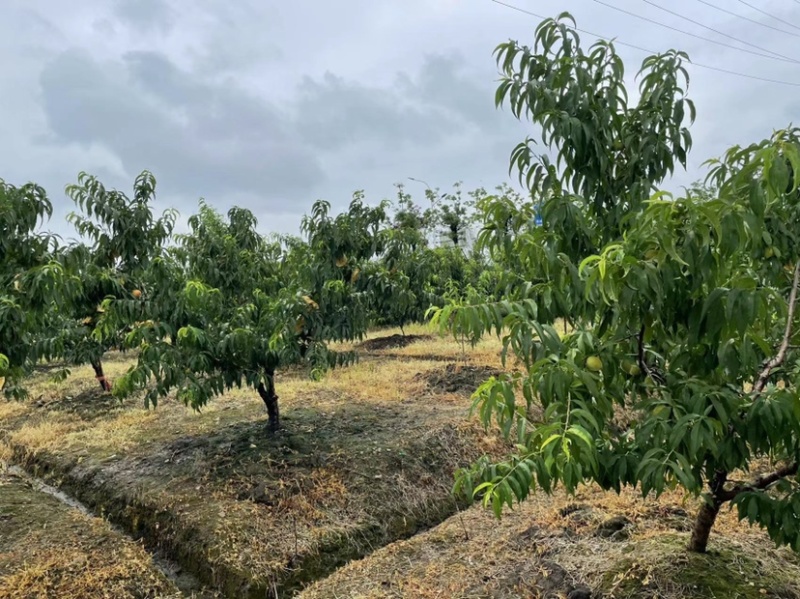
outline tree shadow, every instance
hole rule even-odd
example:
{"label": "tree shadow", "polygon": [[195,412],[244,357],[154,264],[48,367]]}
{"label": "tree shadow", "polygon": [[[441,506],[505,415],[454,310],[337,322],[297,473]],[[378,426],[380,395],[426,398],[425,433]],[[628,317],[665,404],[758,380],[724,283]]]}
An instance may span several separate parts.
{"label": "tree shadow", "polygon": [[126,402],[114,397],[109,393],[103,390],[98,386],[81,392],[75,395],[67,395],[56,398],[42,398],[32,402],[35,407],[57,412],[62,412],[79,416],[82,420],[92,421],[116,412],[125,407]]}

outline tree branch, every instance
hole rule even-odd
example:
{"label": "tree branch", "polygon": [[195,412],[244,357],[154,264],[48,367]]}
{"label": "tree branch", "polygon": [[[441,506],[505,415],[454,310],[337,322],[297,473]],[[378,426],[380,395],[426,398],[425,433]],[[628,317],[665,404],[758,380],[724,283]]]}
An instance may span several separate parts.
{"label": "tree branch", "polygon": [[798,470],[798,462],[793,463],[783,467],[768,475],[760,477],[753,482],[753,488],[762,490],[765,489],[774,483],[783,478],[797,474]]}
{"label": "tree branch", "polygon": [[764,490],[776,482],[789,476],[792,476],[798,473],[798,462],[793,462],[776,470],[776,471],[764,476],[759,477],[750,483],[740,484],[735,485],[731,490],[722,490],[714,496],[721,502],[732,500],[740,494],[747,491]]}
{"label": "tree branch", "polygon": [[[792,347],[790,343],[794,318],[800,286],[800,260],[795,265],[792,285],[789,296],[787,317],[784,334],[775,356],[768,360],[759,374],[753,386],[753,395],[757,396],[762,393],[774,369],[779,367],[784,362],[788,350]],[[742,492],[749,490],[761,490],[765,489],[782,478],[796,474],[798,470],[798,463],[794,462],[766,476],[760,477],[748,484],[738,484],[729,490],[719,489],[718,499],[722,501],[730,501]],[[729,426],[729,431],[732,435],[734,431],[733,422]]]}
{"label": "tree branch", "polygon": [[645,348],[644,343],[645,327],[644,323],[640,329],[637,339],[638,347],[638,354],[637,359],[639,367],[643,373],[650,378],[657,384],[664,384],[664,377],[656,370],[650,368],[645,359]]}
{"label": "tree branch", "polygon": [[797,301],[798,289],[800,286],[800,261],[798,261],[795,266],[793,278],[793,282],[789,297],[787,319],[783,338],[776,354],[765,365],[753,386],[753,392],[756,396],[763,391],[773,370],[781,365],[785,359],[789,347],[792,334],[792,328]]}

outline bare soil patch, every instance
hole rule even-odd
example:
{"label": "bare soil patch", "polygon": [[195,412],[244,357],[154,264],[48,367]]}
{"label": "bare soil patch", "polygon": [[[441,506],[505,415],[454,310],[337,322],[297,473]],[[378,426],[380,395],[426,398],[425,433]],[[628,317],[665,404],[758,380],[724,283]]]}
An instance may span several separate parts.
{"label": "bare soil patch", "polygon": [[402,348],[418,342],[433,339],[433,335],[413,334],[404,335],[400,334],[394,334],[386,336],[378,337],[365,340],[356,346],[356,349],[362,351],[377,351]]}
{"label": "bare soil patch", "polygon": [[492,376],[497,376],[502,372],[492,367],[458,364],[449,364],[443,367],[421,375],[430,390],[435,393],[454,393],[464,395],[468,397],[472,395],[478,387]]}
{"label": "bare soil patch", "polygon": [[129,406],[136,400],[121,401],[97,386],[92,388],[83,390],[73,395],[66,395],[57,399],[42,396],[31,401],[34,407],[76,415],[85,420],[92,420],[106,416],[122,409],[125,404]]}

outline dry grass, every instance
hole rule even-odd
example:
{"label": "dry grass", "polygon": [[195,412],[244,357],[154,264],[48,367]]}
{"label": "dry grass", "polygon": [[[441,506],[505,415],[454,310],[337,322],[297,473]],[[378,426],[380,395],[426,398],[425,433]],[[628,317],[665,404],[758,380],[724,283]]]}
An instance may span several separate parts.
{"label": "dry grass", "polygon": [[180,597],[179,591],[154,565],[150,557],[140,545],[114,532],[101,520],[84,516],[47,495],[35,491],[19,478],[0,474],[0,597],[10,599],[57,598],[61,599],[169,597]]}
{"label": "dry grass", "polygon": [[[454,470],[486,451],[500,454],[503,448],[466,419],[469,400],[464,394],[436,392],[427,380],[445,365],[440,359],[387,359],[376,352],[353,366],[332,371],[319,383],[297,373],[279,373],[277,383],[285,429],[277,436],[266,433],[264,406],[252,390],[237,390],[215,400],[198,414],[167,397],[155,410],[145,410],[137,400],[115,403],[94,389],[93,378],[78,372],[62,383],[52,383],[41,374],[32,382],[31,401],[0,419],[0,435],[8,443],[14,458],[30,469],[44,473],[74,495],[128,529],[165,548],[231,596],[262,596],[277,587],[282,595],[301,584],[324,575],[347,560],[442,521],[457,508],[450,492]],[[124,371],[128,364],[122,358],[106,366],[110,375]]]}
{"label": "dry grass", "polygon": [[[404,328],[405,335],[418,338],[414,342],[402,347],[392,347],[369,351],[371,355],[399,358],[433,359],[439,361],[454,361],[470,364],[477,364],[498,368],[502,367],[500,356],[501,345],[496,336],[487,336],[473,347],[468,342],[463,346],[451,335],[440,335],[438,328],[427,324],[413,324]],[[371,330],[364,340],[370,342],[404,334],[398,326]],[[333,344],[334,349],[347,350],[358,350],[362,343]]]}
{"label": "dry grass", "polygon": [[[474,508],[406,541],[397,541],[444,520],[458,509],[450,493],[453,471],[483,453],[502,454],[506,448],[466,418],[470,393],[489,373],[501,369],[499,341],[491,339],[465,351],[451,338],[441,338],[428,326],[411,326],[405,333],[422,337],[409,345],[365,351],[357,365],[332,371],[317,383],[298,371],[280,372],[277,383],[285,429],[278,437],[265,433],[265,408],[252,389],[235,390],[213,401],[198,414],[169,397],[149,412],[137,398],[121,403],[99,393],[91,371],[80,369],[64,383],[52,383],[43,372],[32,380],[32,401],[24,404],[0,403],[0,459],[14,459],[62,484],[63,488],[128,529],[161,546],[231,597],[289,595],[308,581],[319,580],[347,561],[375,551],[370,557],[349,564],[304,592],[303,597],[455,597],[561,597],[581,583],[615,598],[762,597],[797,598],[800,564],[789,552],[774,549],[763,533],[738,522],[733,514],[724,513],[716,525],[712,556],[687,556],[682,549],[695,505],[675,493],[644,501],[631,493],[605,494],[589,486],[575,496],[535,497],[497,523],[488,512]],[[595,536],[599,525],[617,515],[631,522],[614,540]],[[114,356],[105,364],[108,375],[117,376],[127,368],[132,357]],[[50,559],[44,554],[27,576],[39,577]],[[397,328],[371,332],[372,340],[400,333]],[[113,587],[114,569],[96,575]]]}
{"label": "dry grass", "polygon": [[[712,538],[711,552],[705,556],[688,554],[684,549],[695,504],[683,502],[683,497],[675,492],[647,501],[629,491],[619,495],[604,493],[596,487],[584,487],[572,498],[559,491],[551,497],[536,496],[506,514],[500,522],[479,505],[427,532],[386,547],[361,560],[352,562],[325,580],[319,581],[300,595],[301,599],[455,598],[562,598],[580,587],[594,592],[595,597],[627,599],[749,598],[753,597],[800,598],[800,559],[787,549],[776,549],[762,531],[740,524],[732,514],[723,514]],[[624,518],[625,527],[613,536],[604,536],[598,532],[615,518]]]}
{"label": "dry grass", "polygon": [[10,437],[10,444],[23,446],[33,454],[45,449],[52,449],[61,445],[62,441],[71,432],[80,429],[81,424],[73,419],[56,413],[51,419],[37,421],[24,425],[12,433]]}

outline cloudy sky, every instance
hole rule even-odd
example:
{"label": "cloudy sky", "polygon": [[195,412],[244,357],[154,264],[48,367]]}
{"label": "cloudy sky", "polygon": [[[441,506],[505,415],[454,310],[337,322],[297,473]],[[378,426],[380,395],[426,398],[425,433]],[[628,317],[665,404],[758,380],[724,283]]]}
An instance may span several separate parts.
{"label": "cloudy sky", "polygon": [[[48,228],[68,233],[62,217],[73,207],[62,190],[82,170],[98,175],[106,184],[129,192],[136,173],[149,168],[158,178],[159,207],[176,206],[184,218],[195,211],[200,196],[224,211],[235,203],[253,209],[263,230],[296,232],[302,214],[320,197],[344,208],[355,190],[364,189],[370,202],[394,195],[393,183],[402,181],[421,199],[424,186],[407,180],[413,176],[445,190],[458,180],[467,188],[511,182],[507,173],[508,153],[531,129],[492,105],[497,74],[491,50],[509,38],[531,43],[538,19],[489,0],[340,0],[336,2],[251,0],[1,0],[0,27],[0,178],[17,185],[33,179],[47,188],[58,210]],[[733,144],[759,140],[798,117],[800,101],[800,0],[571,0],[563,1],[507,0],[509,4],[547,17],[569,9],[583,29],[655,51],[676,47],[686,50],[696,63],[758,77],[797,83],[793,86],[751,79],[693,66],[691,93],[699,108],[690,171],[678,174],[670,186],[687,184],[701,175],[700,162]],[[631,74],[647,54],[620,45]]]}

